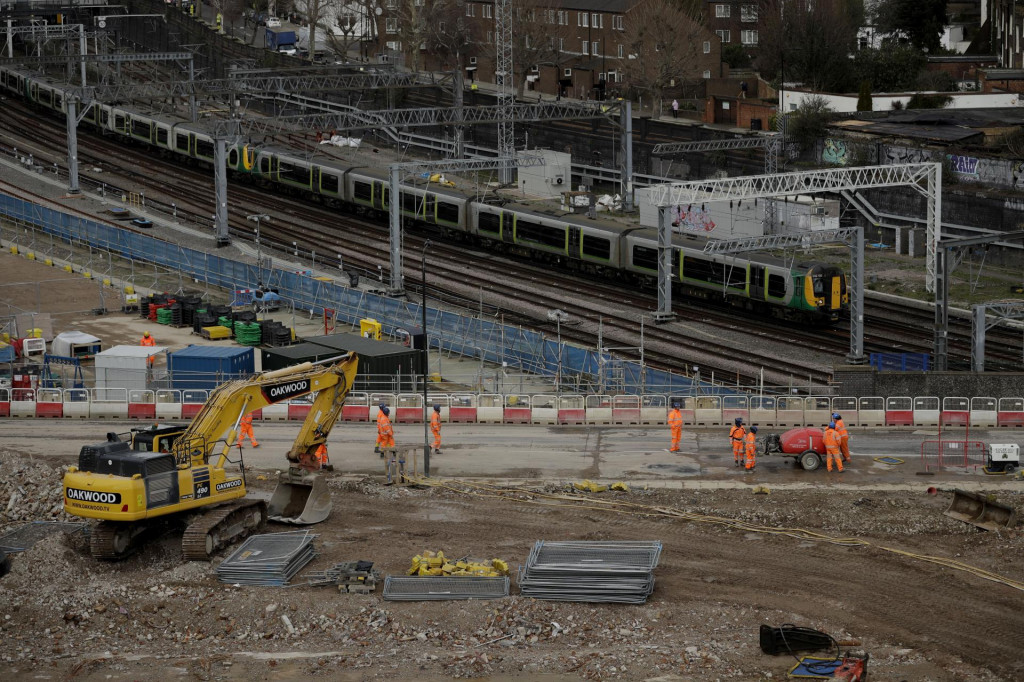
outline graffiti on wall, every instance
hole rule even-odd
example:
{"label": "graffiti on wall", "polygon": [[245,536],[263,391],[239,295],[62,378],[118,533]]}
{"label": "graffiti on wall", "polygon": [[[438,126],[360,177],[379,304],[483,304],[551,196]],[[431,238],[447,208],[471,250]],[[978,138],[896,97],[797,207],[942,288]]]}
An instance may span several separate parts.
{"label": "graffiti on wall", "polygon": [[1014,161],[1011,167],[1011,185],[1015,188],[1024,188],[1024,161]]}
{"label": "graffiti on wall", "polygon": [[927,163],[932,161],[930,152],[927,150],[911,148],[890,146],[886,145],[884,153],[887,164],[895,164]]}
{"label": "graffiti on wall", "polygon": [[701,232],[711,232],[716,226],[715,222],[711,219],[710,212],[703,207],[696,207],[691,204],[685,207],[681,205],[675,207],[676,216],[672,223],[673,228],[679,228],[678,231]]}
{"label": "graffiti on wall", "polygon": [[846,141],[830,138],[826,138],[824,144],[824,148],[822,152],[822,158],[823,162],[835,165],[847,165],[849,162],[849,152]]}
{"label": "graffiti on wall", "polygon": [[953,172],[959,175],[967,175],[973,177],[978,177],[978,172],[979,160],[975,157],[960,156],[951,154],[946,156],[947,159]]}

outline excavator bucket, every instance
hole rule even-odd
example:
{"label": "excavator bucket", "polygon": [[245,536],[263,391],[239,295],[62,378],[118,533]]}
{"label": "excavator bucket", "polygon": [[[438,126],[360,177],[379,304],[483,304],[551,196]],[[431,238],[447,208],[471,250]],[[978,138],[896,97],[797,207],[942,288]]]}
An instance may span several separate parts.
{"label": "excavator bucket", "polygon": [[1012,506],[994,501],[984,494],[980,493],[954,489],[953,498],[949,507],[944,513],[945,515],[971,524],[983,529],[993,531],[1002,529],[1011,528],[1016,524],[1016,513]]}
{"label": "excavator bucket", "polygon": [[301,469],[291,468],[286,472],[281,472],[278,483],[269,503],[268,518],[274,521],[299,525],[308,525],[321,522],[329,516],[332,508],[332,501],[325,477],[321,474],[305,472]]}

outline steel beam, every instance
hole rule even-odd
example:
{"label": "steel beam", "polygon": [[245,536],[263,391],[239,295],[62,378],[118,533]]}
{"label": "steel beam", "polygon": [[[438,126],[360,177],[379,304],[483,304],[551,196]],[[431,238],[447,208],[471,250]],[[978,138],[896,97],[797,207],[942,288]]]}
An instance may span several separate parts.
{"label": "steel beam", "polygon": [[[1003,320],[1013,319],[1017,320],[1024,319],[1024,300],[1012,300],[983,303],[972,306],[972,347],[971,352],[972,372],[985,372],[985,342],[987,329],[996,326]],[[986,314],[993,313],[998,318],[992,324],[988,324]]]}
{"label": "steel beam", "polygon": [[675,320],[675,315],[672,309],[672,231],[670,207],[664,206],[659,206],[658,211],[659,220],[658,243],[658,309],[653,315],[655,323],[659,324]]}
{"label": "steel beam", "polygon": [[856,365],[863,364],[866,360],[864,353],[864,289],[865,285],[864,266],[864,231],[862,227],[857,227],[853,231],[850,247],[851,266],[847,289],[850,300],[850,351],[847,357],[848,363]]}
{"label": "steel beam", "polygon": [[120,63],[158,61],[185,61],[193,59],[194,55],[189,52],[169,52],[165,53],[134,53],[112,54],[95,54],[30,56],[0,59],[0,66],[25,65],[33,66],[38,65],[63,64],[72,61],[83,61],[91,63]]}
{"label": "steel beam", "polygon": [[652,149],[652,154],[660,156],[688,153],[695,153],[739,149],[763,148],[767,150],[777,145],[776,134],[769,135],[747,136],[735,138],[658,144]]}
{"label": "steel beam", "polygon": [[621,141],[620,189],[623,199],[623,207],[626,212],[632,212],[634,205],[633,158],[633,139],[631,101],[625,100],[620,111],[620,123],[622,128]]}
{"label": "steel beam", "polygon": [[216,240],[217,246],[225,246],[231,243],[228,225],[227,190],[226,151],[226,140],[222,138],[215,140],[214,168],[215,172],[215,199],[216,205],[215,224]]}

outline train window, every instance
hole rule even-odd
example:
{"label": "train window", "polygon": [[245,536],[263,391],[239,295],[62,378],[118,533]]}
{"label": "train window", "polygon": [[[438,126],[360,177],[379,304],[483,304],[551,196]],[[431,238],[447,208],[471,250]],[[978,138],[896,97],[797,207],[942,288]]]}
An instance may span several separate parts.
{"label": "train window", "polygon": [[774,298],[784,298],[786,293],[786,278],[781,275],[770,273],[768,277],[768,281],[767,296]]}
{"label": "train window", "polygon": [[812,277],[812,285],[813,295],[816,297],[820,297],[824,295],[824,276],[819,274]]}
{"label": "train window", "polygon": [[267,155],[260,158],[259,165],[259,172],[264,175],[270,175],[270,159]]}
{"label": "train window", "polygon": [[609,239],[600,238],[585,234],[583,234],[582,255],[589,257],[604,260],[609,260],[611,253],[611,245]]}
{"label": "train window", "polygon": [[195,153],[197,157],[212,159],[214,154],[213,144],[212,140],[206,140],[198,138],[196,140],[196,148]]}
{"label": "train window", "polygon": [[185,133],[177,133],[176,136],[176,149],[180,151],[188,153],[189,149],[189,136]]}
{"label": "train window", "polygon": [[440,201],[437,206],[437,221],[454,224],[460,224],[460,212],[458,204],[444,201]]}
{"label": "train window", "polygon": [[131,119],[131,135],[148,140],[151,139],[151,126],[150,122],[136,119]]}
{"label": "train window", "polygon": [[360,181],[353,181],[353,199],[367,202],[371,201],[372,196],[371,183]]}
{"label": "train window", "polygon": [[58,92],[54,94],[54,109],[62,109],[63,101],[63,94]]}
{"label": "train window", "polygon": [[286,181],[306,185],[310,185],[310,178],[309,169],[294,165],[284,161],[279,161],[278,168],[279,177],[282,181]]}
{"label": "train window", "polygon": [[322,173],[321,178],[321,191],[327,192],[335,194],[340,194],[340,177],[336,175],[327,173]]}
{"label": "train window", "polygon": [[424,210],[422,197],[412,193],[402,191],[404,192],[400,192],[402,209],[405,212],[419,216],[423,216]]}
{"label": "train window", "polygon": [[726,264],[687,255],[684,259],[683,268],[683,277],[692,280],[733,287],[743,287],[746,283],[746,268],[741,264]]}
{"label": "train window", "polygon": [[163,146],[167,146],[168,136],[169,134],[167,129],[162,127],[158,126],[157,131],[157,143]]}
{"label": "train window", "polygon": [[101,109],[101,126],[106,127],[109,122],[109,111],[105,109]]}
{"label": "train window", "polygon": [[657,271],[658,267],[658,252],[656,248],[652,248],[634,245],[632,257],[633,267]]}
{"label": "train window", "polygon": [[480,232],[484,232],[496,235],[499,235],[501,230],[500,217],[494,214],[481,211],[478,215],[478,229]]}
{"label": "train window", "polygon": [[123,131],[127,129],[126,122],[126,116],[119,114],[115,114],[114,121],[114,129],[118,131]]}
{"label": "train window", "polygon": [[230,167],[234,167],[238,165],[239,161],[239,152],[237,148],[233,147],[228,151],[227,165]]}
{"label": "train window", "polygon": [[564,250],[566,242],[564,226],[550,226],[526,221],[518,217],[515,222],[515,234],[516,242],[528,242],[540,245]]}

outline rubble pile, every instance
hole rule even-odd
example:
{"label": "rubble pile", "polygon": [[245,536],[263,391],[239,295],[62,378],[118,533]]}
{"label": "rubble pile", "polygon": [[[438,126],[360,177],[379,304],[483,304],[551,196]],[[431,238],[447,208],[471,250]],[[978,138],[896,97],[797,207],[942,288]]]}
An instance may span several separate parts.
{"label": "rubble pile", "polygon": [[64,513],[62,480],[66,467],[56,466],[39,459],[31,459],[7,453],[0,453],[0,470],[3,474],[0,478],[0,533],[19,523],[30,521],[60,521],[77,520]]}

